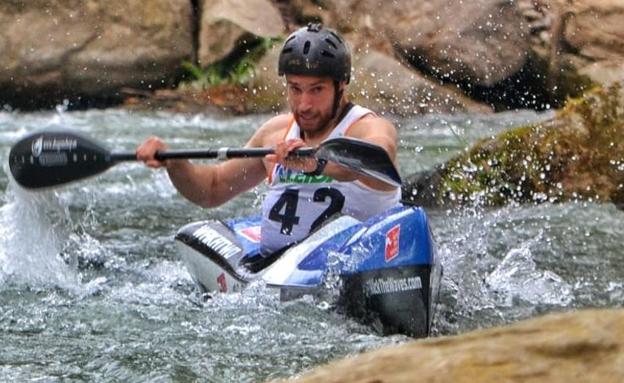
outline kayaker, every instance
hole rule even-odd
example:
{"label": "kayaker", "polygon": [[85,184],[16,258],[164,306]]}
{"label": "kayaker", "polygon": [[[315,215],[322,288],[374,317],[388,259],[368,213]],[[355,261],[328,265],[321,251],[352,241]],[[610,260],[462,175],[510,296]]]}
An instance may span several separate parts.
{"label": "kayaker", "polygon": [[275,147],[275,154],[261,158],[233,159],[217,164],[193,164],[186,160],[157,161],[154,157],[155,152],[167,150],[167,146],[159,137],[150,137],[137,148],[137,157],[151,168],[165,167],[173,184],[185,198],[203,207],[216,207],[268,179],[269,189],[262,205],[261,243],[264,252],[271,253],[302,240],[329,218],[338,214],[348,214],[362,221],[399,204],[400,189],[359,174],[332,162],[327,163],[311,158],[292,159],[288,157],[289,152],[304,146],[315,147],[328,138],[343,136],[353,137],[373,143],[385,149],[396,165],[397,133],[392,123],[367,109],[349,102],[346,91],[351,75],[351,54],[347,43],[337,32],[317,24],[311,24],[292,33],[286,40],[279,55],[278,74],[285,77],[287,97],[291,112],[271,118],[258,129],[247,143],[245,147]]}

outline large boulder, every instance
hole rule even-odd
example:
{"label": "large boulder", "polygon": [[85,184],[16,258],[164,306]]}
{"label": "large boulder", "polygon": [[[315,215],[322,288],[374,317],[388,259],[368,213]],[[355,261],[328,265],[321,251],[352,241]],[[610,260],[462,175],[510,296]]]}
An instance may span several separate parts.
{"label": "large boulder", "polygon": [[561,8],[560,21],[561,25],[559,30],[557,50],[552,53],[558,55],[558,59],[552,58],[556,63],[554,70],[564,70],[568,68],[582,76],[586,76],[593,82],[604,86],[608,86],[615,82],[624,80],[624,2],[617,0],[579,0],[570,4],[566,3]]}
{"label": "large boulder", "polygon": [[415,7],[412,1],[404,1],[408,6],[393,22],[385,25],[399,52],[415,65],[442,78],[457,82],[489,87],[517,73],[526,63],[528,51],[527,27],[520,15],[516,2],[493,0],[482,0],[466,2],[459,2],[452,0],[438,0],[434,1],[423,1],[421,7]]}
{"label": "large boulder", "polygon": [[426,174],[420,174],[409,177],[403,190],[405,200],[424,206],[445,206],[470,203],[478,203],[486,205],[499,205],[511,202],[558,202],[579,199],[601,202],[611,202],[624,209],[624,89],[617,83],[606,89],[598,88],[586,94],[583,98],[572,100],[551,120],[506,131],[495,138],[482,141],[460,155]]}
{"label": "large boulder", "polygon": [[491,383],[508,382],[547,382],[551,383],[588,382],[615,383],[624,381],[624,310],[588,310],[546,316],[521,322],[510,326],[476,331],[464,335],[417,341],[393,347],[389,347],[348,358],[320,367],[289,381],[302,383],[367,382],[417,383],[422,382]]}
{"label": "large boulder", "polygon": [[576,97],[595,85],[607,86],[624,78],[621,36],[624,32],[624,3],[618,0],[577,0],[573,2],[565,0],[525,0],[511,1],[481,0],[470,2],[459,2],[448,0],[423,1],[401,0],[393,1],[391,5],[380,7],[377,0],[339,0],[326,10],[326,18],[336,25],[359,36],[365,36],[375,49],[387,54],[395,53],[404,58],[424,74],[462,85],[462,89],[471,96],[505,108],[510,106],[544,108],[561,106],[567,97]]}
{"label": "large boulder", "polygon": [[136,0],[85,1],[71,0],[49,0],[51,1],[0,2],[0,23],[2,30],[0,37],[0,89],[0,102],[4,103],[36,106],[57,103],[64,98],[76,97],[95,98],[117,97],[120,87],[130,87],[150,89],[167,86],[176,82],[180,74],[180,63],[192,56],[192,42],[191,25],[192,11],[190,2],[185,0],[152,0],[147,7],[144,1]]}
{"label": "large boulder", "polygon": [[268,0],[204,0],[203,2],[199,32],[199,38],[198,59],[201,66],[205,67],[228,56],[240,45],[245,45],[251,39],[258,37],[270,38],[282,35],[285,31],[285,25],[278,9]]}
{"label": "large boulder", "polygon": [[338,5],[336,12],[343,14],[342,24],[349,25],[356,31],[368,30],[372,36],[385,36],[398,53],[418,68],[443,79],[483,86],[491,86],[516,73],[526,63],[528,48],[527,34],[528,29],[519,12],[516,2],[492,0],[483,0],[464,2],[449,0],[424,1],[402,0],[394,1],[386,6],[380,6],[377,0],[341,0]]}
{"label": "large boulder", "polygon": [[364,105],[383,114],[387,113],[399,116],[407,116],[430,113],[444,113],[491,112],[490,108],[482,104],[475,102],[453,87],[440,85],[424,77],[418,72],[402,64],[393,57],[371,49],[365,49],[355,53],[353,82],[350,88],[351,99],[359,104]]}
{"label": "large boulder", "polygon": [[519,6],[524,18],[529,25],[530,63],[537,77],[555,105],[562,104],[566,97],[579,96],[584,91],[596,85],[609,86],[615,82],[624,80],[624,44],[621,39],[624,34],[624,3],[618,0],[576,0],[572,2],[564,0],[519,0]]}

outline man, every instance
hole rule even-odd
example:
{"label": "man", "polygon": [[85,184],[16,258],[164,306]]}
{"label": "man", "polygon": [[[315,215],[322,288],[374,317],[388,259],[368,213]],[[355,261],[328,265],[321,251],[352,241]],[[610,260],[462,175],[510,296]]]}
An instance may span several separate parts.
{"label": "man", "polygon": [[274,252],[303,239],[336,213],[349,214],[361,221],[399,204],[400,192],[399,188],[354,172],[335,163],[324,163],[313,158],[294,158],[287,155],[292,151],[303,146],[316,147],[326,139],[341,136],[357,138],[381,146],[395,163],[397,134],[395,127],[369,110],[352,104],[348,101],[345,90],[350,79],[351,55],[345,41],[335,32],[316,24],[311,24],[292,33],[285,42],[279,57],[278,73],[285,76],[287,84],[287,95],[291,113],[273,117],[259,128],[247,143],[245,147],[275,147],[275,153],[262,158],[234,159],[215,165],[197,165],[185,160],[158,161],[154,158],[155,152],[166,150],[167,146],[157,137],[149,138],[137,148],[137,157],[151,167],[165,167],[173,184],[184,197],[203,207],[215,207],[268,179],[270,188],[262,206],[261,246],[264,252]]}

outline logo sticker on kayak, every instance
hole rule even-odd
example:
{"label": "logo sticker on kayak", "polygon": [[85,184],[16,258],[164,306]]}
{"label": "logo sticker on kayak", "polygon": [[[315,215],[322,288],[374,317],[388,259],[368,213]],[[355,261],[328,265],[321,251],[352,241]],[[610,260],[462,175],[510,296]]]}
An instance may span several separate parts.
{"label": "logo sticker on kayak", "polygon": [[422,282],[420,276],[412,276],[414,277],[400,278],[396,279],[390,278],[382,278],[367,280],[364,285],[364,291],[367,296],[371,296],[385,294],[389,294],[409,291],[422,289]]}
{"label": "logo sticker on kayak", "polygon": [[218,232],[207,225],[202,226],[193,233],[193,237],[197,238],[200,241],[206,246],[227,259],[236,255],[242,250]]}
{"label": "logo sticker on kayak", "polygon": [[401,225],[397,225],[392,228],[386,233],[385,250],[385,261],[388,262],[392,260],[398,256],[399,252],[400,227]]}
{"label": "logo sticker on kayak", "polygon": [[244,238],[250,241],[255,243],[259,243],[261,240],[261,227],[259,226],[253,226],[251,227],[247,227],[240,230],[238,230],[238,234],[242,235]]}

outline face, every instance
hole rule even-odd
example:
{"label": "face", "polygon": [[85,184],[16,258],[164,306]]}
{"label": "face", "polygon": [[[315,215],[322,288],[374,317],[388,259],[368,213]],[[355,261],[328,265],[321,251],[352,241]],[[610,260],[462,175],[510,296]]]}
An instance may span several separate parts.
{"label": "face", "polygon": [[321,133],[327,128],[329,123],[332,118],[332,111],[335,91],[333,80],[328,77],[316,77],[292,75],[286,76],[287,84],[287,92],[289,105],[296,121],[304,133],[308,134]]}

